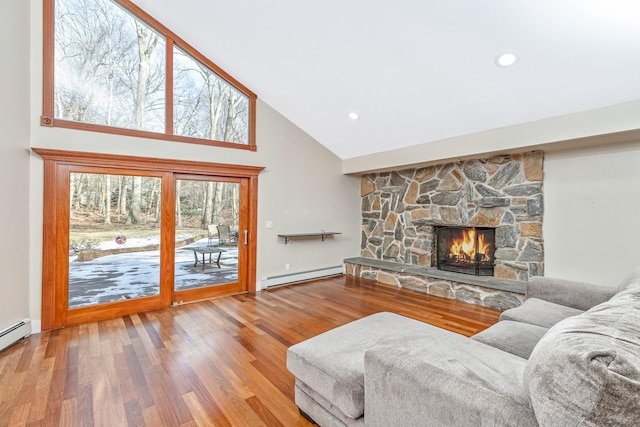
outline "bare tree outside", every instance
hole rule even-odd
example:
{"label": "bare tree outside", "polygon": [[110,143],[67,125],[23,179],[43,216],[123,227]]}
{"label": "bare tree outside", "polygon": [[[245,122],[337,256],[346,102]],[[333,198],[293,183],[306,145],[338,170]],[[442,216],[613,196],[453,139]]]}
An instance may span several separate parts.
{"label": "bare tree outside", "polygon": [[213,213],[215,197],[216,183],[212,181],[206,183],[206,189],[205,193],[203,214],[201,223],[204,228],[209,224],[214,224],[213,219]]}
{"label": "bare tree outside", "polygon": [[103,198],[104,206],[105,224],[111,224],[111,180],[109,175],[105,175],[104,178],[105,187],[104,188]]}
{"label": "bare tree outside", "polygon": [[[236,228],[239,224],[239,213],[237,208],[239,204],[239,184],[231,182],[184,180],[177,180],[176,189],[176,225],[184,229],[196,227],[205,230],[209,224],[224,224]],[[225,195],[236,198],[233,200],[224,200]]]}
{"label": "bare tree outside", "polygon": [[127,224],[139,224],[142,222],[141,218],[142,196],[142,176],[137,176],[132,178],[131,199],[129,211],[129,215],[127,220]]}
{"label": "bare tree outside", "polygon": [[[158,32],[111,0],[56,0],[54,90],[54,116],[59,119],[154,132],[165,132],[166,94],[166,40]],[[183,136],[244,144],[249,144],[249,98],[201,62],[174,45],[173,52],[173,124],[173,134]]]}
{"label": "bare tree outside", "polygon": [[118,220],[120,220],[120,216],[126,214],[127,210],[127,185],[128,177],[124,176],[118,176],[118,201],[116,207],[116,212]]}
{"label": "bare tree outside", "polygon": [[109,0],[56,0],[55,63],[55,116],[60,119],[158,132],[164,132],[165,78],[165,40],[152,29]]}
{"label": "bare tree outside", "polygon": [[175,79],[174,94],[174,131],[177,135],[190,136],[228,142],[248,143],[248,121],[249,101],[248,97],[223,80],[203,64],[189,56],[180,49],[174,48],[174,75]]}
{"label": "bare tree outside", "polygon": [[[123,224],[149,225],[157,222],[159,214],[160,196],[160,179],[137,176],[132,176],[80,173],[70,173],[70,222],[71,228],[90,217],[92,225],[99,228],[97,224],[102,223],[109,227],[110,223],[125,225]],[[112,181],[120,184],[115,186],[111,185]]]}
{"label": "bare tree outside", "polygon": [[183,225],[182,221],[181,202],[181,185],[182,181],[177,179],[176,184],[176,226],[180,229]]}

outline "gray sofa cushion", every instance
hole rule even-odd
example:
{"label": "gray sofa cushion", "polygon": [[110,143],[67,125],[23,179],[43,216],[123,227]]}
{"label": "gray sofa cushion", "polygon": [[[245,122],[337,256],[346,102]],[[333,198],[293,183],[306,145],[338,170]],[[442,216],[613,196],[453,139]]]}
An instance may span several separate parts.
{"label": "gray sofa cushion", "polygon": [[506,320],[501,321],[487,329],[471,337],[475,340],[526,359],[528,359],[535,346],[549,329],[541,326],[525,323]]}
{"label": "gray sofa cushion", "polygon": [[607,286],[547,277],[535,276],[529,278],[526,288],[526,299],[536,298],[557,304],[585,311],[597,305],[610,299],[616,292],[615,286]]}
{"label": "gray sofa cushion", "polygon": [[626,290],[632,287],[640,286],[640,268],[637,268],[621,281],[622,282],[618,285],[617,292],[621,292]]}
{"label": "gray sofa cushion", "polygon": [[640,425],[640,287],[637,292],[618,295],[607,302],[603,303],[580,315],[566,319],[555,326],[543,337],[532,353],[525,369],[525,381],[536,416],[541,425],[622,426]]}
{"label": "gray sofa cushion", "polygon": [[504,311],[500,316],[500,321],[508,320],[532,324],[547,328],[551,327],[557,323],[569,317],[583,313],[584,311],[558,304],[535,298],[529,298],[520,306]]}
{"label": "gray sofa cushion", "polygon": [[451,338],[437,342],[427,339],[414,341],[398,347],[377,347],[365,353],[365,370],[366,404],[365,425],[372,427],[406,426],[411,427],[479,426],[506,427],[531,427],[538,426],[523,381],[523,376],[526,360],[456,334],[451,334]]}
{"label": "gray sofa cushion", "polygon": [[395,347],[403,343],[426,337],[436,345],[441,340],[445,340],[456,334],[434,326],[395,314],[383,312],[366,317],[331,330],[290,347],[287,353],[287,368],[298,380],[330,402],[348,418],[357,419],[364,414],[364,353],[375,346],[388,346]]}
{"label": "gray sofa cushion", "polygon": [[319,425],[323,427],[355,427],[364,425],[364,416],[354,419],[344,416],[341,411],[330,402],[298,380],[296,380],[294,389],[296,406],[310,417]]}

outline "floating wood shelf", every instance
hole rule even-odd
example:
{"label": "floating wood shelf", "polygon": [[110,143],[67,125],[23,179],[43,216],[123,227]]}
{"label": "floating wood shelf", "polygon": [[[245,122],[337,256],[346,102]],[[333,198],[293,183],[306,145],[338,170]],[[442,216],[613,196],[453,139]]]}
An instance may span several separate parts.
{"label": "floating wood shelf", "polygon": [[341,232],[319,231],[321,232],[298,233],[278,234],[279,237],[283,237],[285,240],[285,244],[288,244],[289,239],[299,237],[313,237],[320,236],[323,242],[327,236],[337,235],[338,234],[342,234]]}

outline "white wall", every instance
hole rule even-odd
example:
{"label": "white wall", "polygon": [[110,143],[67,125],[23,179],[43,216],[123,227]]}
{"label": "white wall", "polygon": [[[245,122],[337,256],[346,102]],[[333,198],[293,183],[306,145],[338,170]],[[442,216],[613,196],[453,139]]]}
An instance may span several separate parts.
{"label": "white wall", "polygon": [[374,154],[343,160],[343,173],[355,173],[433,163],[442,163],[459,159],[467,159],[507,152],[512,153],[553,148],[591,144],[590,137],[626,131],[633,131],[640,128],[640,100],[628,102],[601,108],[475,133]]}
{"label": "white wall", "polygon": [[634,143],[586,148],[547,153],[545,157],[544,195],[545,203],[543,230],[545,245],[545,275],[549,276],[614,286],[629,272],[640,265],[640,140]]}
{"label": "white wall", "polygon": [[[257,109],[257,152],[199,145],[119,136],[40,126],[42,82],[42,0],[32,0],[31,63],[31,147],[36,147],[189,160],[264,166],[265,170],[259,175],[258,199],[257,278],[340,265],[345,257],[358,256],[360,244],[360,216],[359,179],[341,174],[341,160],[266,104],[258,100]],[[32,272],[30,288],[31,317],[40,318],[42,223],[42,161],[35,153],[31,156],[30,223],[32,234],[30,248],[30,268]],[[342,235],[330,241],[306,240],[287,245],[276,234],[286,231],[315,231],[321,228],[342,231]],[[274,229],[266,230],[264,224],[266,220],[274,221]],[[285,263],[290,263],[290,271],[285,270]],[[251,82],[242,82],[249,87]]]}
{"label": "white wall", "polygon": [[2,129],[2,139],[0,143],[0,182],[2,183],[0,217],[1,230],[0,235],[0,329],[29,316],[28,286],[29,280],[28,246],[29,238],[28,220],[29,208],[29,156],[27,151],[29,144],[29,25],[29,3],[22,0],[1,0],[0,5],[0,39],[4,40],[0,66],[0,129]]}
{"label": "white wall", "polygon": [[[316,268],[340,265],[345,257],[358,256],[360,252],[360,179],[341,174],[341,161],[330,152],[298,128],[292,125],[271,108],[261,108],[258,112],[258,142],[263,144],[262,153],[267,169],[260,175],[258,225],[259,262],[257,278],[303,271]],[[278,233],[312,232],[321,230],[342,232],[343,234],[322,242],[320,238],[291,240],[286,246],[283,239],[276,237]],[[265,229],[265,221],[274,221],[274,229]],[[284,270],[287,263],[291,265],[289,271]]]}

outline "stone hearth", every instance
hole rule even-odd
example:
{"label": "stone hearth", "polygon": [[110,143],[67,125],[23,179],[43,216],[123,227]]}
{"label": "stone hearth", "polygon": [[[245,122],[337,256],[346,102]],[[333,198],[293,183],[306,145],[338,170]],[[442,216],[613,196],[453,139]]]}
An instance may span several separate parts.
{"label": "stone hearth", "polygon": [[474,276],[428,268],[405,265],[393,262],[376,260],[370,258],[356,257],[344,259],[347,274],[374,280],[385,284],[392,285],[448,299],[455,299],[460,301],[497,309],[504,310],[519,306],[524,300],[526,283],[522,282],[486,276]]}

